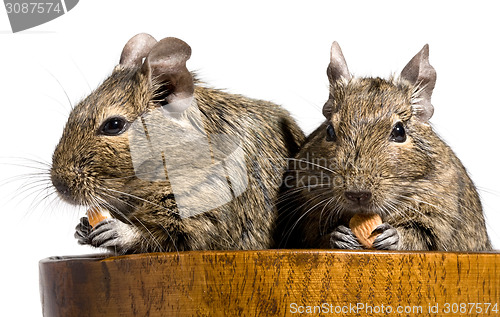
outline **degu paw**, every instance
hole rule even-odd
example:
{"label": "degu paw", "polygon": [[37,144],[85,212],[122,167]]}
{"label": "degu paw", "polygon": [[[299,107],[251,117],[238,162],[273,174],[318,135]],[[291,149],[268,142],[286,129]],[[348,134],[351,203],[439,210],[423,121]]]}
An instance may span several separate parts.
{"label": "degu paw", "polygon": [[89,236],[92,230],[92,226],[91,226],[87,217],[82,217],[79,222],[75,229],[76,230],[74,236],[78,241],[79,244],[84,245],[90,244],[90,241]]}
{"label": "degu paw", "polygon": [[138,231],[134,226],[126,224],[114,218],[106,219],[100,222],[93,228],[90,225],[87,217],[80,218],[80,222],[76,227],[75,238],[77,238],[79,244],[85,244],[97,247],[107,248],[117,253],[125,253],[134,246],[139,235]]}
{"label": "degu paw", "polygon": [[380,233],[375,239],[372,246],[373,248],[381,250],[397,250],[399,246],[399,239],[400,241],[399,235],[396,229],[392,226],[387,223],[383,223],[374,229],[373,233]]}
{"label": "degu paw", "polygon": [[353,250],[358,249],[363,249],[362,245],[359,242],[353,233],[350,228],[346,227],[347,226],[340,225],[331,233],[330,240],[330,244],[332,248],[337,249],[349,249]]}

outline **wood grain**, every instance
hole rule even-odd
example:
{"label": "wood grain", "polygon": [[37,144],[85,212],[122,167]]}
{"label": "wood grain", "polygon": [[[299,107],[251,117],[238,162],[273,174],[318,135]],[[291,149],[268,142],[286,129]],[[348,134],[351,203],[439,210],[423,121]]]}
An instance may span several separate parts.
{"label": "wood grain", "polygon": [[[390,252],[368,251],[282,250],[264,250],[260,251],[216,251],[144,254],[115,257],[98,256],[78,257],[54,257],[40,261],[40,289],[44,316],[293,316],[302,311],[323,312],[322,316],[500,316],[500,312],[493,311],[495,303],[500,307],[500,253]],[[468,303],[482,303],[482,313],[477,313],[478,307]],[[486,314],[486,303],[492,304]],[[463,304],[467,305],[467,312],[463,313]],[[449,313],[445,312],[448,303]],[[436,312],[428,310],[438,308]]]}

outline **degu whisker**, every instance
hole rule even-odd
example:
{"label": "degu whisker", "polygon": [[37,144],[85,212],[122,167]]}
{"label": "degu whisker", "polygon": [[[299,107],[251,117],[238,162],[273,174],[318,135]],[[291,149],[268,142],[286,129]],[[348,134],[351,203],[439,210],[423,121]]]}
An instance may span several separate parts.
{"label": "degu whisker", "polygon": [[[303,159],[299,159],[291,158],[288,160],[296,161],[301,163],[305,163],[309,165],[311,165],[315,167],[320,167],[318,168],[323,169],[333,174],[335,174],[335,171],[326,167],[313,162],[308,161]],[[291,169],[294,170],[296,169]]]}
{"label": "degu whisker", "polygon": [[296,227],[302,220],[305,217],[310,213],[319,205],[320,205],[326,201],[327,201],[331,198],[327,198],[323,200],[311,207],[302,214],[295,222],[291,227],[291,228],[286,231],[284,235],[286,238],[285,242],[286,244],[289,239],[291,234],[292,234]]}
{"label": "degu whisker", "polygon": [[158,252],[163,252],[165,251],[162,246],[161,243],[158,242],[153,233],[149,230],[147,226],[142,223],[138,218],[134,216],[135,221],[137,221],[147,232],[149,236],[149,239],[145,240],[147,241],[145,242],[149,244],[149,240],[153,241],[153,245],[149,245],[148,247],[153,246],[154,244],[154,246]]}
{"label": "degu whisker", "polygon": [[108,188],[104,187],[101,187],[102,190],[114,193],[132,198],[140,201],[145,202],[149,204],[159,208],[163,210],[167,210],[169,209],[165,207],[150,201],[140,197],[124,192]]}

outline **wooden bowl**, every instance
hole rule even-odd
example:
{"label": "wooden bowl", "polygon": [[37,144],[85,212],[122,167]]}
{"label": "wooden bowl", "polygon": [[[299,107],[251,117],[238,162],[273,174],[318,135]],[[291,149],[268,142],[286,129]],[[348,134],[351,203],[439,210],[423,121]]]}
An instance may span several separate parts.
{"label": "wooden bowl", "polygon": [[[215,251],[143,254],[112,257],[101,255],[70,257],[50,257],[39,262],[41,299],[44,317],[61,316],[256,316],[297,316],[301,312],[312,312],[311,317],[321,312],[325,315],[370,315],[370,308],[373,312],[385,309],[386,315],[405,316],[499,316],[491,310],[500,304],[500,253],[404,252],[312,250],[264,250],[260,251]],[[479,314],[469,303],[482,303],[483,314]],[[463,305],[474,312],[461,313]],[[396,309],[404,309],[403,314],[397,314]],[[486,307],[489,302],[489,314],[484,313]]]}

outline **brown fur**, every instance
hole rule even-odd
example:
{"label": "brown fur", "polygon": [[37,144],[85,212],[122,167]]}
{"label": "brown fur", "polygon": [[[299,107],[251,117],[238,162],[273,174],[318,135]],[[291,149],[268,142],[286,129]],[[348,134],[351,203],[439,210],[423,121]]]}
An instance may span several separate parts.
{"label": "brown fur", "polygon": [[[182,219],[178,214],[175,196],[168,179],[161,181],[148,181],[136,176],[130,153],[129,131],[117,136],[103,136],[96,133],[103,121],[111,116],[121,115],[131,122],[158,108],[161,100],[167,95],[163,83],[149,77],[149,73],[142,71],[140,67],[124,67],[120,64],[108,79],[95,91],[75,107],[71,113],[60,142],[53,154],[52,179],[61,196],[71,203],[107,209],[125,224],[135,227],[139,233],[125,246],[113,246],[117,252],[138,252],[221,249],[262,249],[271,247],[276,213],[275,200],[286,163],[286,158],[293,156],[304,137],[301,131],[287,111],[272,103],[230,94],[197,83],[194,90],[194,102],[203,116],[203,125],[208,137],[215,134],[231,135],[245,141],[243,145],[248,181],[248,187],[241,195],[226,204],[199,215]],[[164,153],[172,157],[185,155],[185,151]],[[212,195],[218,195],[218,188],[212,188]],[[203,204],[203,201],[196,201],[192,204]],[[176,126],[167,128],[174,130]]]}
{"label": "brown fur", "polygon": [[[282,192],[280,196],[280,228],[279,237],[282,247],[320,248],[332,248],[338,226],[348,226],[349,219],[356,213],[376,213],[381,215],[384,222],[395,229],[399,238],[396,249],[407,250],[479,251],[490,250],[491,246],[486,231],[480,200],[474,185],[460,161],[449,147],[433,131],[430,125],[417,116],[415,104],[419,102],[422,85],[414,84],[403,78],[385,80],[380,78],[343,78],[342,74],[332,79],[334,71],[328,70],[332,82],[330,99],[325,107],[326,121],[310,135],[286,173]],[[354,191],[370,191],[372,195],[370,203],[362,208],[355,206],[346,198],[345,192]],[[390,142],[390,136],[396,121],[400,121],[405,125],[407,140],[403,143]],[[331,121],[337,138],[335,142],[327,142],[327,126]],[[338,67],[348,69],[338,62]]]}

